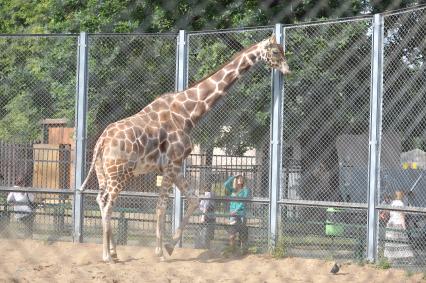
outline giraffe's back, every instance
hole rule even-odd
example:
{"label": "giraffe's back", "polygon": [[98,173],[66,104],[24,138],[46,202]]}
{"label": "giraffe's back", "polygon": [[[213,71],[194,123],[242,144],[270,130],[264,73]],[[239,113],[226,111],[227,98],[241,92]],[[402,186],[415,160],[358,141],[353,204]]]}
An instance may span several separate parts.
{"label": "giraffe's back", "polygon": [[177,127],[173,120],[169,105],[173,102],[172,94],[159,98],[145,108],[140,112],[134,115],[109,125],[105,130],[103,134],[103,157],[104,163],[116,165],[121,164],[125,165],[119,166],[117,170],[131,170],[133,175],[137,175],[152,172],[162,172],[164,168],[174,162],[181,162],[188,156],[192,149],[192,144],[189,135]]}

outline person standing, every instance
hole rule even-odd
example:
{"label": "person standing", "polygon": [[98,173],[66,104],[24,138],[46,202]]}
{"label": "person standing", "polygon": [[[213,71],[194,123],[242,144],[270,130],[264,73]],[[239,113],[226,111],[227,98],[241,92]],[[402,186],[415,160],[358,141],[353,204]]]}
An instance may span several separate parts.
{"label": "person standing", "polygon": [[[236,239],[238,234],[239,245],[244,253],[247,247],[248,235],[248,228],[246,224],[247,221],[246,216],[246,203],[239,201],[231,201],[229,209],[230,217],[229,222],[230,226],[229,233],[229,240],[230,248],[234,250],[236,246],[235,245]],[[233,198],[249,198],[250,190],[245,186],[244,177],[241,175],[237,175],[235,176],[231,176],[225,181],[224,185],[226,190],[226,194]]]}
{"label": "person standing", "polygon": [[[405,213],[400,211],[390,211],[389,215],[389,219],[386,226],[386,236],[385,234],[386,241],[384,249],[384,256],[388,258],[389,262],[394,264],[396,263],[409,262],[413,259],[414,255],[408,238],[406,221],[405,217]],[[391,202],[391,206],[400,208],[406,206],[403,202],[404,193],[401,191],[396,191],[394,200]]]}
{"label": "person standing", "polygon": [[213,199],[214,195],[212,191],[207,191],[203,194],[205,198],[200,201],[199,207],[201,214],[200,220],[200,224],[199,236],[195,242],[195,248],[199,248],[208,249],[210,248],[210,243],[214,238],[214,232],[216,220],[215,215],[215,203]]}
{"label": "person standing", "polygon": [[[33,193],[21,192],[9,192],[7,199],[7,204],[13,204],[13,209],[16,219],[24,225],[24,234],[25,238],[32,238],[33,233],[34,213],[34,208],[35,210],[34,204],[35,196]],[[18,186],[14,186],[15,188],[19,188]]]}

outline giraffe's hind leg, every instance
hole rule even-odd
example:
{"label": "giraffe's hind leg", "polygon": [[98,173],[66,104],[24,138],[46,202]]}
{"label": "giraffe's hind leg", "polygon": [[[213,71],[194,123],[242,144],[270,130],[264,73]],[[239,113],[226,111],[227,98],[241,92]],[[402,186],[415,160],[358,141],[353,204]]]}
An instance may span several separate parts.
{"label": "giraffe's hind leg", "polygon": [[112,227],[111,223],[113,208],[114,204],[119,192],[123,189],[125,182],[127,178],[110,177],[107,181],[107,189],[103,197],[104,205],[101,209],[102,218],[103,226],[103,260],[106,262],[113,262],[114,257],[117,257],[116,246],[113,235]]}
{"label": "giraffe's hind leg", "polygon": [[[101,213],[103,230],[108,230],[106,226],[107,226],[107,219],[106,206],[108,198],[108,194],[106,193],[107,183],[106,177],[103,168],[101,159],[97,159],[95,164],[97,177],[100,190],[96,199],[100,209]],[[108,259],[108,254],[106,253],[106,249],[109,249],[110,253],[110,258],[117,259],[116,245],[113,238],[112,231],[109,236],[105,237],[103,234],[104,239],[103,240],[103,260]],[[106,242],[104,242],[108,240],[108,244],[106,246]],[[102,233],[105,234],[105,232]]]}
{"label": "giraffe's hind leg", "polygon": [[112,204],[107,193],[105,192],[101,192],[98,194],[97,201],[100,208],[102,220],[103,236],[103,251],[102,255],[103,261],[108,262],[112,262],[113,258],[111,254],[111,231],[112,233],[111,224],[112,208]]}
{"label": "giraffe's hind leg", "polygon": [[[107,195],[104,191],[100,191],[96,199],[98,203],[101,212],[103,231],[103,256],[104,260],[109,257],[108,256],[106,252],[105,252],[107,248],[112,259],[116,259],[118,258],[116,249],[116,245],[111,228],[108,228],[108,217],[111,218],[111,216],[112,215],[108,216],[108,210],[111,210],[111,214],[112,214],[112,207],[108,208],[106,204],[107,204],[108,194]],[[105,232],[110,233],[105,237]],[[108,244],[106,245],[106,241],[108,241]],[[108,261],[110,260],[105,260]]]}

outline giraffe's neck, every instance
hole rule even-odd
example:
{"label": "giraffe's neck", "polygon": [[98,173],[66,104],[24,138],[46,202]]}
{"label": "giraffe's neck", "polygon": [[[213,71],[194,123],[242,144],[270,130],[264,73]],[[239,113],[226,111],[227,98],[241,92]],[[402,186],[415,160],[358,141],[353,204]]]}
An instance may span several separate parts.
{"label": "giraffe's neck", "polygon": [[194,126],[204,114],[205,114],[225,95],[227,90],[232,86],[235,81],[260,59],[260,52],[256,44],[246,49],[236,56],[228,63],[215,73],[199,82],[178,95],[185,99],[184,105],[187,113],[189,114],[192,126]]}

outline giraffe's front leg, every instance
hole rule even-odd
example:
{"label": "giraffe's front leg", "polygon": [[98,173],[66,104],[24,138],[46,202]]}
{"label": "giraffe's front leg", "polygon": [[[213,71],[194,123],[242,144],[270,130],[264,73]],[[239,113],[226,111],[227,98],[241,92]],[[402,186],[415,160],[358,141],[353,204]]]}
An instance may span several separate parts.
{"label": "giraffe's front leg", "polygon": [[197,208],[199,205],[199,199],[195,192],[189,188],[188,184],[182,174],[179,174],[176,180],[176,184],[181,192],[184,194],[188,201],[188,206],[186,210],[185,214],[180,225],[174,235],[171,243],[164,245],[169,255],[173,254],[174,248],[181,238],[183,231],[189,220],[189,218]]}
{"label": "giraffe's front leg", "polygon": [[170,181],[165,177],[163,177],[163,181],[158,201],[157,205],[156,214],[157,218],[156,233],[156,240],[157,238],[155,253],[161,259],[159,260],[164,261],[163,251],[162,248],[163,236],[165,228],[165,214],[167,206],[167,196],[168,198],[167,191],[167,186],[171,185]]}
{"label": "giraffe's front leg", "polygon": [[156,235],[156,242],[155,255],[159,257],[161,261],[164,261],[163,251],[162,247],[163,237],[164,226],[165,218],[165,210],[162,209],[157,207],[157,212],[156,210],[157,216]]}
{"label": "giraffe's front leg", "polygon": [[110,254],[113,260],[117,260],[118,258],[116,247],[116,242],[114,238],[114,236],[112,232],[112,228],[111,230],[110,239],[110,247],[109,245],[110,250]]}

